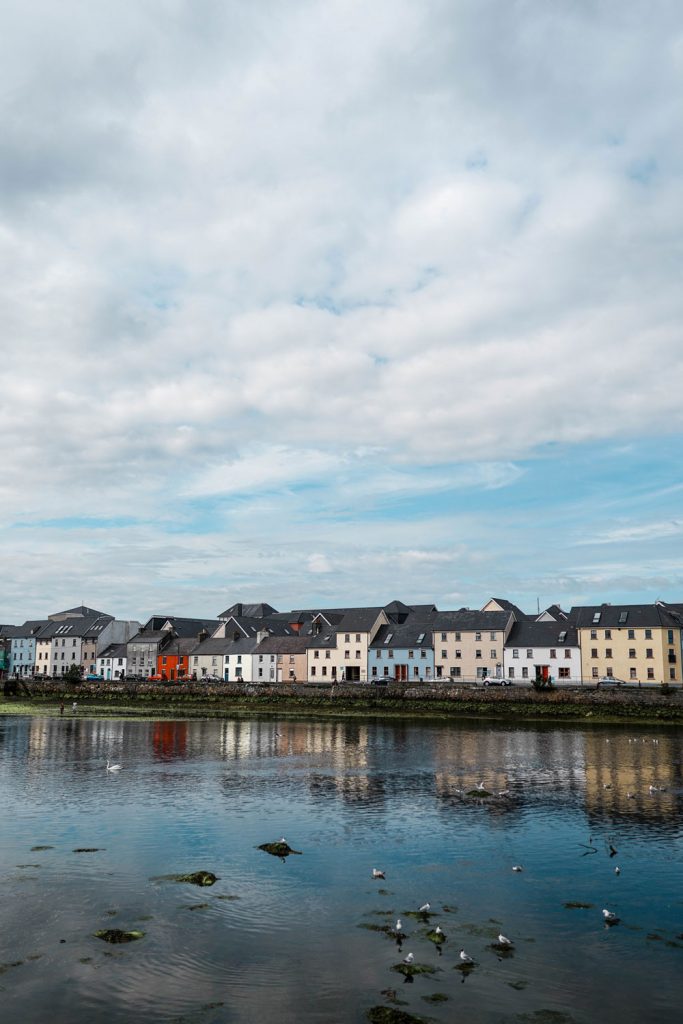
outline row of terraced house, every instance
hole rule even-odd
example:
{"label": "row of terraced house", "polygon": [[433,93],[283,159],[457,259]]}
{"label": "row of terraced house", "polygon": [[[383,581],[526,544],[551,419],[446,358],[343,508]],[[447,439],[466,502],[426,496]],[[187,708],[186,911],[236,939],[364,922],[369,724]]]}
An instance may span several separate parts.
{"label": "row of terraced house", "polygon": [[578,606],[566,611],[556,604],[535,615],[526,614],[508,600],[491,598],[481,609],[438,610],[435,605],[408,605],[396,600],[384,606],[298,609],[281,613],[268,604],[234,604],[212,619],[155,614],[144,623],[121,619],[82,605],[16,626],[0,625],[0,676],[52,678],[64,676],[74,664],[82,676],[106,680],[131,679],[244,681],[250,683],[346,683],[510,680],[590,681],[611,677],[633,682],[682,683],[681,658],[683,647],[683,605],[659,601],[649,604]]}

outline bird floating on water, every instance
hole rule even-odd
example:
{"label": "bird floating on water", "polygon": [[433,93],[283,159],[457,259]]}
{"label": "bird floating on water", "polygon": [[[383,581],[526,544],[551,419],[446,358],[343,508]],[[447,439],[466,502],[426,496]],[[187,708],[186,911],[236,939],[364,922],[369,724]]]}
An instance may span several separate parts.
{"label": "bird floating on water", "polygon": [[512,940],[507,937],[501,933],[498,936],[498,941],[499,945],[507,947],[512,949],[513,944]]}
{"label": "bird floating on water", "polygon": [[513,865],[512,867],[512,871],[515,872],[522,872],[524,868],[520,865]]}
{"label": "bird floating on water", "polygon": [[460,949],[459,958],[462,964],[468,964],[470,965],[474,963],[473,958],[466,953],[464,949]]}
{"label": "bird floating on water", "polygon": [[419,907],[418,913],[425,913],[429,911],[430,909],[430,903],[428,902]]}
{"label": "bird floating on water", "polygon": [[395,925],[394,931],[397,933],[401,933],[402,929],[402,923],[400,918],[398,918]]}
{"label": "bird floating on water", "polygon": [[620,919],[617,914],[607,909],[603,909],[602,912],[605,923],[610,924],[614,924],[618,923]]}
{"label": "bird floating on water", "polygon": [[414,955],[412,952],[407,954],[403,961],[404,964],[412,964],[414,960]]}
{"label": "bird floating on water", "polygon": [[109,759],[107,759],[106,770],[112,772],[123,770],[122,769],[123,766],[119,764],[115,764],[111,765]]}
{"label": "bird floating on water", "polygon": [[372,872],[372,879],[385,879],[385,872],[382,870],[373,867]]}
{"label": "bird floating on water", "polygon": [[615,875],[619,875],[620,873],[620,867],[618,866],[616,866],[614,870]]}

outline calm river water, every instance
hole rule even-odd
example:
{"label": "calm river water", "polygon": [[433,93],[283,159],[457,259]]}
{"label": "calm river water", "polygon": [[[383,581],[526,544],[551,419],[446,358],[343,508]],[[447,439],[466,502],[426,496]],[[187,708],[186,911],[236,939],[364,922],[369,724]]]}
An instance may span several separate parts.
{"label": "calm river water", "polygon": [[[69,1024],[168,1022],[189,1024],[363,1022],[372,1006],[393,1006],[419,1017],[441,1022],[665,1022],[679,1020],[683,995],[683,729],[514,727],[488,723],[233,721],[146,722],[69,718],[0,717],[0,855],[4,882],[0,918],[0,1019],[6,1024],[30,1021]],[[211,889],[178,883],[162,877],[203,868],[220,876]],[[128,945],[109,945],[92,934],[103,928],[139,929],[145,937]],[[416,962],[438,969],[407,983],[392,967],[412,951]],[[282,836],[303,855],[280,860],[255,848]],[[393,938],[369,926],[393,925],[400,915],[407,938],[399,949]],[[482,800],[460,794],[478,785],[511,795]],[[425,936],[438,923],[448,938],[441,953]],[[511,954],[491,948],[500,930],[515,942]],[[429,924],[406,915],[427,901],[432,906]],[[477,964],[467,973],[455,968],[463,946]],[[605,927],[602,908],[616,912],[621,923]],[[124,766],[114,775],[104,769],[108,757]],[[371,879],[373,867],[386,870],[386,881]]]}

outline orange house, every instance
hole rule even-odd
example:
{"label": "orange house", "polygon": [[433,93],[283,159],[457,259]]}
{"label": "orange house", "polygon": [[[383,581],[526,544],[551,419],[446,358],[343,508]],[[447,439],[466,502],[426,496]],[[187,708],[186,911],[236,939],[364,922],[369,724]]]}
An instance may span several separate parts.
{"label": "orange house", "polygon": [[175,681],[187,680],[191,675],[189,667],[189,653],[197,644],[196,638],[182,638],[173,640],[157,657],[157,674],[162,680]]}

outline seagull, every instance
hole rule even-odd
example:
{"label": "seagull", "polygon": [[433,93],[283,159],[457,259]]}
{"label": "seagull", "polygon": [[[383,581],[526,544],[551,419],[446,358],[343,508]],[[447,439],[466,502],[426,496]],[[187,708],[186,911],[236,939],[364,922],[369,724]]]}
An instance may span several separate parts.
{"label": "seagull", "polygon": [[409,965],[413,963],[414,959],[414,955],[412,952],[407,954],[405,958],[403,959],[403,963]]}
{"label": "seagull", "polygon": [[514,872],[522,872],[524,868],[520,865],[513,865],[512,870]]}
{"label": "seagull", "polygon": [[474,963],[473,958],[466,953],[464,949],[461,949],[459,955],[460,960],[462,964],[470,965]]}
{"label": "seagull", "polygon": [[418,911],[420,913],[427,913],[430,909],[430,903],[427,902],[420,907]]}
{"label": "seagull", "polygon": [[396,922],[396,924],[394,930],[397,934],[402,932],[402,923],[400,918],[398,918]]}
{"label": "seagull", "polygon": [[619,875],[620,874],[620,870],[619,866],[616,866],[614,870],[615,875]]}
{"label": "seagull", "polygon": [[626,793],[627,799],[635,799],[635,795],[629,791]]}
{"label": "seagull", "polygon": [[288,845],[285,837],[283,835],[278,841],[279,844],[283,844]]}
{"label": "seagull", "polygon": [[607,909],[603,909],[602,912],[605,923],[610,924],[615,924],[619,922],[619,917],[613,912]]}
{"label": "seagull", "polygon": [[443,935],[444,934],[442,930],[438,924],[435,929],[435,934],[439,935]]}
{"label": "seagull", "polygon": [[479,782],[476,787],[478,791],[479,790],[482,791],[486,788],[485,787],[483,782]]}
{"label": "seagull", "polygon": [[499,945],[507,947],[512,949],[513,944],[512,940],[511,940],[501,933],[498,936],[498,941]]}
{"label": "seagull", "polygon": [[498,792],[498,796],[501,797],[506,797],[510,795],[510,791],[511,790],[508,789],[501,791]]}
{"label": "seagull", "polygon": [[112,772],[118,771],[122,770],[123,765],[117,764],[110,765],[109,759],[107,759],[106,770]]}
{"label": "seagull", "polygon": [[372,872],[372,879],[385,879],[385,872],[382,870],[373,867]]}

